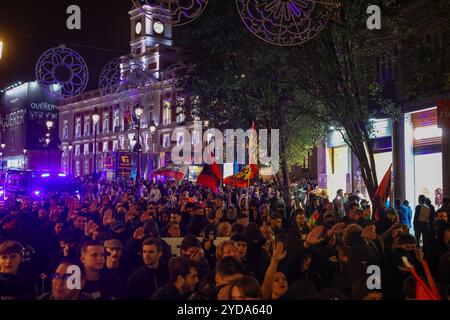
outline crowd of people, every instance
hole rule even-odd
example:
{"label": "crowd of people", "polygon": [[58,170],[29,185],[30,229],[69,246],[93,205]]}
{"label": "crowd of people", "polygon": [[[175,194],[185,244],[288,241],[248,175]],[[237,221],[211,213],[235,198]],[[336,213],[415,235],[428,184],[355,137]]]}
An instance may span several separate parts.
{"label": "crowd of people", "polygon": [[[138,182],[130,180],[119,184],[102,180],[95,183],[91,180],[83,180],[79,195],[49,194],[36,198],[17,198],[12,195],[0,203],[0,300],[237,300],[318,300],[343,299],[366,300],[419,300],[418,279],[411,273],[410,263],[424,282],[436,285],[441,300],[449,298],[450,272],[450,226],[448,222],[450,199],[444,197],[442,207],[436,210],[424,196],[419,197],[417,207],[413,211],[406,200],[396,199],[391,206],[382,206],[376,216],[370,203],[359,194],[345,194],[340,189],[334,198],[316,194],[314,181],[304,181],[296,185],[292,199],[289,203],[275,183],[252,182],[249,190],[223,186],[218,193],[188,181]],[[369,266],[379,266],[381,286],[367,286]],[[182,238],[179,255],[173,251],[167,241],[171,238]],[[72,286],[74,265],[81,269],[79,285]]]}

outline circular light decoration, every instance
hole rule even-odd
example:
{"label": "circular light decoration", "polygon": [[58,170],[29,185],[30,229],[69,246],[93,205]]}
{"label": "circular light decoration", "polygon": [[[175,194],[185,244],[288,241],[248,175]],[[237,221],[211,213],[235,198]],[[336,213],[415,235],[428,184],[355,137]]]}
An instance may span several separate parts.
{"label": "circular light decoration", "polygon": [[269,43],[280,46],[295,46],[310,40],[322,31],[326,25],[330,16],[335,6],[335,0],[235,0],[241,19],[249,30],[260,39]]}
{"label": "circular light decoration", "polygon": [[103,69],[100,75],[99,82],[99,88],[100,94],[103,99],[111,108],[115,110],[132,107],[139,103],[146,104],[149,98],[148,90],[148,86],[152,85],[158,82],[153,73],[143,58],[138,59],[129,56],[114,59],[107,64]]}
{"label": "circular light decoration", "polygon": [[[153,20],[154,16],[154,13],[159,13],[158,18],[162,23],[177,26],[181,26],[193,21],[201,15],[208,4],[208,0],[132,0],[133,4],[135,8],[140,8],[143,13],[148,17]],[[144,6],[156,7],[160,8],[160,12],[153,10],[148,12]]]}
{"label": "circular light decoration", "polygon": [[60,46],[48,50],[41,55],[36,65],[36,79],[41,86],[50,94],[59,98],[68,98],[73,97],[83,92],[87,86],[89,77],[87,65],[82,56],[75,51],[64,46]]}

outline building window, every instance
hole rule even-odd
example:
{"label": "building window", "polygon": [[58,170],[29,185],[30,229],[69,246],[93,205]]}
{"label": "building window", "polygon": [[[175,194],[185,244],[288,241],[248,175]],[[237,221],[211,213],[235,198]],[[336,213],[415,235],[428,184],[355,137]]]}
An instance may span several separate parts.
{"label": "building window", "polygon": [[125,148],[125,136],[121,136],[120,139],[120,147],[123,151]]}
{"label": "building window", "polygon": [[75,136],[76,138],[80,138],[81,136],[81,120],[82,119],[78,118],[76,120],[75,132]]}
{"label": "building window", "polygon": [[76,145],[75,148],[75,156],[80,156],[80,145]]}
{"label": "building window", "polygon": [[148,152],[150,151],[149,142],[149,134],[147,131],[144,136],[145,136],[144,145],[144,152]]}
{"label": "building window", "polygon": [[89,174],[90,173],[89,160],[85,160],[84,163],[84,172],[85,174]]}
{"label": "building window", "polygon": [[184,122],[186,117],[185,118],[184,109],[180,107],[178,107],[177,110],[177,115],[176,120],[178,124],[182,123]]}
{"label": "building window", "polygon": [[88,116],[85,117],[84,130],[84,136],[89,136],[90,132],[90,117]]}
{"label": "building window", "polygon": [[207,135],[207,139],[205,140],[207,140],[207,144],[211,144],[211,143],[213,140],[213,135],[212,133],[208,133]]}
{"label": "building window", "polygon": [[69,138],[69,133],[68,120],[64,120],[63,125],[63,139],[66,140]]}
{"label": "building window", "polygon": [[115,111],[114,113],[113,122],[114,132],[116,133],[120,132],[120,124],[119,111]]}
{"label": "building window", "polygon": [[196,131],[193,131],[192,138],[192,144],[195,145],[202,143],[200,141],[200,132]]}
{"label": "building window", "polygon": [[106,141],[104,142],[103,143],[103,152],[108,152],[109,151],[108,148],[108,142]]}
{"label": "building window", "polygon": [[108,134],[109,132],[109,113],[104,113],[103,118],[103,134]]}
{"label": "building window", "polygon": [[117,151],[119,146],[119,141],[117,140],[113,140],[113,151]]}
{"label": "building window", "polygon": [[177,145],[180,146],[184,144],[184,132],[177,132]]}
{"label": "building window", "polygon": [[81,174],[80,169],[81,169],[80,165],[80,161],[76,161],[75,164],[75,168],[76,176],[80,176]]}
{"label": "building window", "polygon": [[89,155],[89,144],[84,144],[84,155]]}
{"label": "building window", "polygon": [[163,137],[163,147],[165,148],[169,148],[170,146],[170,135],[168,134],[164,134]]}
{"label": "building window", "polygon": [[169,102],[165,102],[163,112],[163,125],[166,126],[170,125],[171,123],[171,104]]}

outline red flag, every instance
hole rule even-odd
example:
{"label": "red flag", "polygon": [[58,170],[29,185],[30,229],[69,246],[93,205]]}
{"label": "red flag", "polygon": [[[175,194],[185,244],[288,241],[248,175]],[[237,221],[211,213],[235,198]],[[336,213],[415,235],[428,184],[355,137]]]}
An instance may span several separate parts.
{"label": "red flag", "polygon": [[202,185],[210,188],[216,193],[218,192],[220,185],[222,181],[222,176],[221,171],[219,167],[215,161],[210,165],[206,164],[205,164],[202,171],[198,177],[197,179],[197,183],[198,185]]}
{"label": "red flag", "polygon": [[157,170],[152,173],[151,178],[153,178],[159,175],[171,178],[178,180],[183,180],[186,175],[187,172],[189,167],[188,165],[178,165],[172,164],[165,167],[161,168]]}
{"label": "red flag", "polygon": [[[375,193],[374,198],[377,199],[378,203],[380,204],[383,202],[385,202],[389,194],[391,187],[391,177],[392,171],[391,173],[392,168],[392,164],[391,164],[388,169],[377,189]],[[379,213],[380,208],[377,208],[375,214],[375,219],[377,222],[380,218]]]}

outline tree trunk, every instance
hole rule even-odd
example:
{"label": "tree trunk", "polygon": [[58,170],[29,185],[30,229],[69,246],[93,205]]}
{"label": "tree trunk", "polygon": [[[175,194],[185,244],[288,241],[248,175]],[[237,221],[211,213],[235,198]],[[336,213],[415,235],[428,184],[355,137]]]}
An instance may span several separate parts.
{"label": "tree trunk", "polygon": [[287,207],[289,207],[291,202],[290,182],[289,173],[289,169],[287,161],[286,152],[286,144],[284,139],[281,139],[280,144],[280,151],[281,163],[280,163],[283,176],[283,184],[284,198],[286,206]]}

